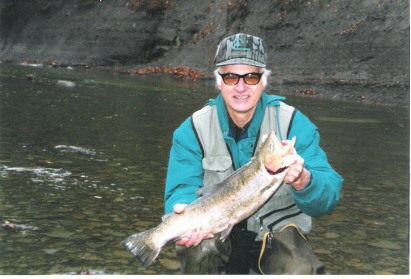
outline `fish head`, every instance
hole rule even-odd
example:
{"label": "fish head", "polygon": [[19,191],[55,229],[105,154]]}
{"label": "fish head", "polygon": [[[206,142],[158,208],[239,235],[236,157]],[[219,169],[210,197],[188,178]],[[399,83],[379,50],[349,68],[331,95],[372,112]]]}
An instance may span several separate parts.
{"label": "fish head", "polygon": [[284,145],[278,140],[273,130],[267,137],[264,142],[260,150],[260,156],[262,163],[265,167],[266,171],[271,175],[276,176],[281,174],[281,178],[283,179],[288,170],[288,168],[296,159],[295,153],[293,151],[295,145],[296,139],[295,135],[292,139],[288,144]]}

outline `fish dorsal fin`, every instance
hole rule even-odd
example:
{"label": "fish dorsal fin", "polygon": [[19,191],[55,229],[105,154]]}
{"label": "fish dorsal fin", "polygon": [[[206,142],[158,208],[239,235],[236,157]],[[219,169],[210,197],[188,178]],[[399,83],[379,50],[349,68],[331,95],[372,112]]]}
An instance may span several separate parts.
{"label": "fish dorsal fin", "polygon": [[203,196],[203,195],[208,192],[206,191],[205,187],[200,187],[202,188],[198,188],[196,191],[196,195],[199,197]]}
{"label": "fish dorsal fin", "polygon": [[171,212],[173,213],[170,213],[166,214],[161,217],[162,222],[164,222],[165,221],[173,215],[175,215],[175,213]]}
{"label": "fish dorsal fin", "polygon": [[213,193],[220,187],[221,187],[220,183],[215,184],[201,187],[196,190],[196,195],[199,197],[205,196]]}

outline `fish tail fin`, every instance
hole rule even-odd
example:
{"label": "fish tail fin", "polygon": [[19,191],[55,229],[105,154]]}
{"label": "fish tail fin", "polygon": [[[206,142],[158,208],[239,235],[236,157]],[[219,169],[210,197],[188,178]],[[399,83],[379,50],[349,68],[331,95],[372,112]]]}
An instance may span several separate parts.
{"label": "fish tail fin", "polygon": [[136,257],[142,263],[142,267],[146,267],[150,265],[158,255],[160,253],[162,246],[152,248],[147,242],[148,236],[156,229],[151,229],[147,231],[137,234],[130,236],[122,241],[121,243],[125,248],[128,251]]}

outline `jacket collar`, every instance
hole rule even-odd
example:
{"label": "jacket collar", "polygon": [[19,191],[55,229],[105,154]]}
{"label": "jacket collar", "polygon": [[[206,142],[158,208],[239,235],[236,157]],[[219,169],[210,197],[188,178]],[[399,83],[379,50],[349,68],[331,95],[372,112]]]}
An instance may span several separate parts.
{"label": "jacket collar", "polygon": [[[257,137],[264,115],[267,106],[278,106],[280,101],[282,101],[287,98],[275,95],[267,95],[264,91],[258,103],[249,127],[248,130],[248,137]],[[229,129],[228,114],[225,103],[221,93],[214,99],[210,99],[207,105],[217,105],[217,111],[221,129],[223,133],[224,138],[228,138]]]}

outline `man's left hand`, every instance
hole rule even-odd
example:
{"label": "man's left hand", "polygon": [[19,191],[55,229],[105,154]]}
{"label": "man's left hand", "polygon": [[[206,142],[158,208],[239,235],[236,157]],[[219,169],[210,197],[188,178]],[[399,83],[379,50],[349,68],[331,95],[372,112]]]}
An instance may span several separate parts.
{"label": "man's left hand", "polygon": [[[294,190],[298,191],[302,190],[307,187],[310,181],[311,177],[311,173],[305,168],[304,167],[304,159],[300,156],[299,156],[294,147],[292,154],[297,158],[295,162],[289,166],[289,170],[284,179],[284,182],[291,185],[294,189]],[[284,145],[289,143],[283,142],[283,143]]]}

